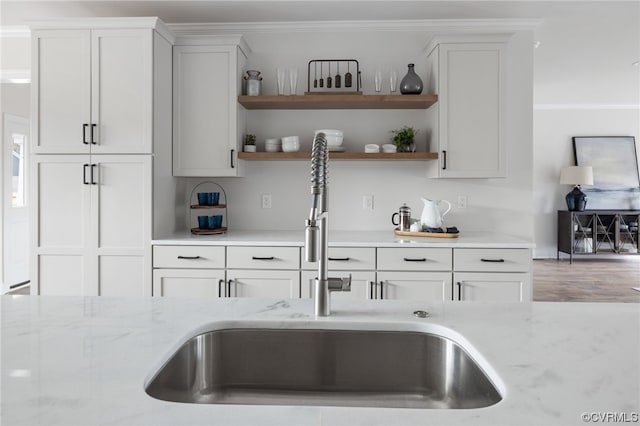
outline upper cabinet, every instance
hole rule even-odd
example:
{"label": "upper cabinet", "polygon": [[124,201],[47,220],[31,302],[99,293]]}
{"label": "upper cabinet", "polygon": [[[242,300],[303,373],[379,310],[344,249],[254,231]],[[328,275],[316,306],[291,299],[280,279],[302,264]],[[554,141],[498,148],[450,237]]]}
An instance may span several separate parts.
{"label": "upper cabinet", "polygon": [[425,84],[427,92],[438,94],[438,103],[427,111],[427,120],[432,131],[429,143],[431,151],[437,151],[439,161],[427,165],[429,177],[456,178],[495,178],[506,177],[505,127],[505,99],[506,39],[476,37],[473,42],[458,40],[434,43],[428,54],[429,76]]}
{"label": "upper cabinet", "polygon": [[241,176],[241,172],[237,159],[244,122],[244,108],[239,105],[237,100],[241,90],[241,75],[246,59],[246,50],[240,39],[233,41],[228,38],[206,37],[183,37],[177,39],[173,55],[173,176],[205,176],[216,177]]}
{"label": "upper cabinet", "polygon": [[32,35],[32,118],[32,150],[33,154],[48,153],[107,153],[112,154],[151,153],[153,146],[153,29],[107,28],[79,28],[75,29],[35,29]]}

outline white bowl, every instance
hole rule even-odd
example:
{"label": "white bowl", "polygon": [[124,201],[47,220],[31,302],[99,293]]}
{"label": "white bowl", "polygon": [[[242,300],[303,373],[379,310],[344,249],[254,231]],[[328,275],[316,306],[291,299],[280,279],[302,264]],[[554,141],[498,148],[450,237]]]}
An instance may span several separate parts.
{"label": "white bowl", "polygon": [[322,130],[316,130],[314,136],[321,132],[325,134],[328,147],[334,147],[341,146],[343,142],[344,137],[344,133],[342,130],[328,129],[324,129]]}
{"label": "white bowl", "polygon": [[299,151],[300,147],[299,138],[298,136],[288,136],[282,138],[282,148],[283,152],[295,152]]}
{"label": "white bowl", "polygon": [[384,144],[382,147],[383,152],[386,153],[393,153],[397,152],[397,149],[395,145],[391,144]]}
{"label": "white bowl", "polygon": [[366,146],[365,144],[364,152],[367,153],[377,153],[381,150],[380,149],[379,145],[375,144],[367,144]]}
{"label": "white bowl", "polygon": [[268,138],[270,139],[265,139],[265,151],[268,152],[278,152],[282,150],[282,144],[280,140],[278,139],[272,138]]}

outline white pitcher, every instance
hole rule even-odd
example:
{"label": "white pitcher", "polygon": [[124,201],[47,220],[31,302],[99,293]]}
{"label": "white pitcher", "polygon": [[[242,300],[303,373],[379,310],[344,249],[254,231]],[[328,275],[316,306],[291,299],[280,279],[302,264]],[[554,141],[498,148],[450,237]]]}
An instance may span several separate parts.
{"label": "white pitcher", "polygon": [[[424,208],[421,215],[421,224],[423,227],[436,228],[441,228],[443,223],[443,219],[446,214],[451,210],[451,203],[446,200],[433,200],[422,198],[422,200],[424,203]],[[446,203],[447,207],[444,213],[440,213],[439,204],[441,203]]]}

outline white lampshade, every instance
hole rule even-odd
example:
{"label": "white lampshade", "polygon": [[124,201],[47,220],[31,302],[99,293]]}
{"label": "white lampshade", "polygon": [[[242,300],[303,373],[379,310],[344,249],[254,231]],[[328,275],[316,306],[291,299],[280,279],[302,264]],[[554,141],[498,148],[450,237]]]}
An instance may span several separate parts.
{"label": "white lampshade", "polygon": [[593,168],[590,166],[567,166],[562,168],[560,178],[560,184],[579,185],[593,185]]}

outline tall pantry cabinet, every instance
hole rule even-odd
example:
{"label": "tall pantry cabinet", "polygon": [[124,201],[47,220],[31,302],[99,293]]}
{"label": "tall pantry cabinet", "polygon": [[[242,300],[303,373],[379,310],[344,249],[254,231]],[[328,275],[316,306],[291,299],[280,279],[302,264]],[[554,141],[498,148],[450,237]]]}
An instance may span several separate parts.
{"label": "tall pantry cabinet", "polygon": [[31,170],[32,228],[31,294],[50,295],[77,295],[142,296],[151,295],[151,243],[156,205],[163,197],[154,197],[154,183],[166,173],[170,175],[171,160],[171,120],[171,75],[172,35],[157,18],[108,18],[75,20],[34,25],[32,35],[32,147]]}

